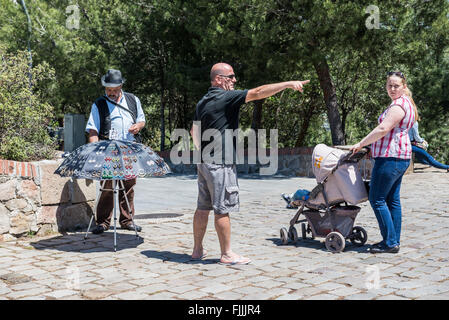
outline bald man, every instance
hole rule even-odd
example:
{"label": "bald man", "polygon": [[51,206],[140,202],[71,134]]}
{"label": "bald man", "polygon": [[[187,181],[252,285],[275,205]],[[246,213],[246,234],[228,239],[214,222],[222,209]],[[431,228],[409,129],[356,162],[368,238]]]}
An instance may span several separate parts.
{"label": "bald man", "polygon": [[[231,164],[226,163],[225,153],[222,148],[220,163],[210,161],[203,156],[201,163],[197,164],[199,195],[193,221],[194,245],[192,256],[193,260],[202,259],[208,254],[202,245],[208,222],[209,212],[213,209],[215,220],[215,228],[219,239],[221,254],[220,263],[226,265],[234,265],[247,264],[251,262],[249,258],[239,255],[231,250],[231,230],[229,213],[239,211],[239,192],[235,161]],[[238,120],[240,107],[247,102],[263,99],[289,88],[298,91],[303,92],[303,85],[310,81],[291,81],[264,85],[248,90],[235,90],[234,86],[237,80],[232,66],[225,63],[217,63],[212,68],[210,74],[211,86],[205,96],[198,102],[191,132],[195,147],[202,150],[209,150],[215,139],[211,141],[202,141],[201,137],[206,130],[213,129],[221,134],[222,147],[227,143],[232,143],[235,151],[235,142],[225,141],[225,129],[237,130],[239,125]],[[201,123],[201,129],[199,129],[198,123]],[[212,153],[217,150],[213,147]]]}

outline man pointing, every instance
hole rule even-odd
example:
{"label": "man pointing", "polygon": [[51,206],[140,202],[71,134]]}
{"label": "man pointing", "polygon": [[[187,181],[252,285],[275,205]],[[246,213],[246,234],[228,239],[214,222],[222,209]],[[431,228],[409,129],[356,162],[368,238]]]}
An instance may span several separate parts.
{"label": "man pointing", "polygon": [[[231,164],[225,163],[225,152],[222,148],[222,163],[214,163],[204,159],[197,166],[199,195],[193,221],[194,245],[192,256],[194,260],[204,258],[207,253],[203,247],[203,239],[207,228],[209,212],[213,209],[215,218],[215,228],[219,239],[221,254],[220,263],[226,265],[247,264],[251,262],[249,258],[234,253],[231,249],[231,230],[229,213],[239,211],[239,192],[235,161]],[[209,129],[214,129],[221,133],[222,145],[232,143],[235,151],[235,141],[225,141],[225,129],[234,130],[238,129],[239,112],[242,105],[251,101],[263,99],[289,88],[298,91],[303,92],[303,85],[309,83],[309,80],[303,81],[290,81],[264,85],[248,90],[235,90],[234,86],[237,80],[232,66],[225,63],[216,63],[210,71],[211,86],[205,96],[198,102],[191,132],[195,147],[204,150],[212,141],[201,141],[202,134]],[[201,122],[201,130],[195,122]]]}

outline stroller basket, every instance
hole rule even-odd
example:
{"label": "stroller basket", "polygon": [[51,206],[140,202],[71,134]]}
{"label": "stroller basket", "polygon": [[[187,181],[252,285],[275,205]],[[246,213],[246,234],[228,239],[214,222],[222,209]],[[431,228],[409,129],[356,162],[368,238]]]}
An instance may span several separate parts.
{"label": "stroller basket", "polygon": [[360,210],[360,207],[354,206],[344,206],[340,207],[331,208],[330,213],[326,212],[322,213],[318,211],[314,210],[307,210],[303,212],[308,222],[311,227],[313,236],[316,237],[325,237],[331,232],[335,231],[341,233],[345,238],[349,236],[352,230],[354,223],[356,217]]}

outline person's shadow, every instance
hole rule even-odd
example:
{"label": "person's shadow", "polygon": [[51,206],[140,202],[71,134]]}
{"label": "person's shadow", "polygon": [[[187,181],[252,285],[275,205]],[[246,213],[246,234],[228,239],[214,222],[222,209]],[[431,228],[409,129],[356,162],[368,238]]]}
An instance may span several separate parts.
{"label": "person's shadow", "polygon": [[163,251],[145,250],[140,253],[149,258],[158,259],[164,262],[168,261],[180,263],[185,264],[213,264],[217,263],[220,259],[210,259],[206,258],[202,259],[191,259],[191,256],[187,254],[175,253],[176,252]]}

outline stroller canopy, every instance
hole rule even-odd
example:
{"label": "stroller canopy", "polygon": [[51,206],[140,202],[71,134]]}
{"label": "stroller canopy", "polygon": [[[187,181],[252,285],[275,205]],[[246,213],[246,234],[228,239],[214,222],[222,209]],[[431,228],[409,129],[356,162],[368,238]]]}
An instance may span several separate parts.
{"label": "stroller canopy", "polygon": [[312,162],[312,169],[318,183],[322,183],[331,173],[333,169],[337,166],[340,159],[342,157],[345,155],[345,151],[338,149],[329,147],[323,144],[319,144],[313,149]]}
{"label": "stroller canopy", "polygon": [[[350,163],[344,162],[340,163],[341,159],[348,153],[339,149],[329,147],[323,144],[318,144],[314,149],[312,157],[312,164],[313,172],[316,178],[317,183],[324,183],[325,190],[329,203],[337,203],[346,202],[354,205],[368,200],[367,192],[360,172],[357,163]],[[324,204],[324,199],[321,193],[317,198],[308,200],[314,204]]]}

